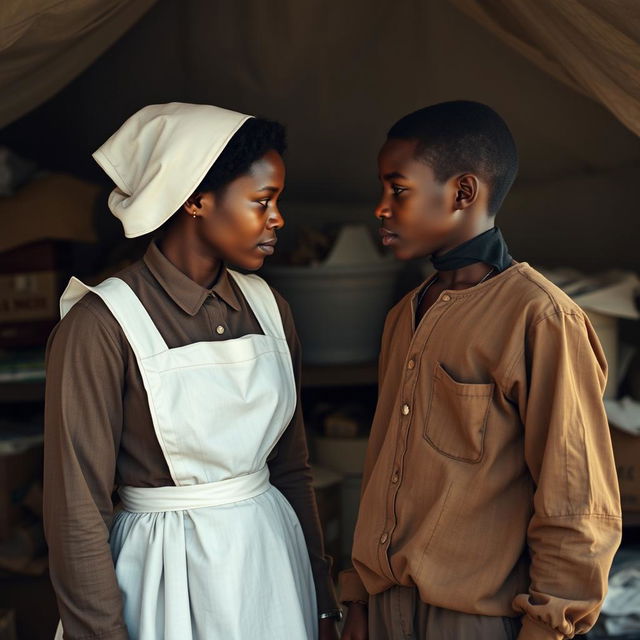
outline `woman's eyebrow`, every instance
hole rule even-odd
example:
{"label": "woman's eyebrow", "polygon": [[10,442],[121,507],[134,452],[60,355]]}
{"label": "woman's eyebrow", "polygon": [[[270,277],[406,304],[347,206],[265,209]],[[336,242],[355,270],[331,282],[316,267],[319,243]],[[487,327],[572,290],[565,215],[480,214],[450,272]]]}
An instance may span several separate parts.
{"label": "woman's eyebrow", "polygon": [[394,179],[408,179],[404,175],[396,171],[385,174],[382,178],[387,181]]}
{"label": "woman's eyebrow", "polygon": [[269,191],[273,193],[277,192],[279,190],[277,187],[271,186],[265,186],[257,190],[260,191]]}

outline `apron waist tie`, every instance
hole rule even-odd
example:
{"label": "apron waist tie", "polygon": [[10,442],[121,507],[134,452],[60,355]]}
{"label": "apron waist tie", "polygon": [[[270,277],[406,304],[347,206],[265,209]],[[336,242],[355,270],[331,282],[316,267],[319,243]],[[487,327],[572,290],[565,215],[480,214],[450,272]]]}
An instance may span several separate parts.
{"label": "apron waist tie", "polygon": [[270,487],[268,466],[265,466],[257,472],[211,483],[181,486],[170,486],[151,488],[145,488],[126,486],[120,487],[119,494],[125,510],[132,512],[157,512],[176,511],[218,506],[237,502],[257,496],[267,491]]}

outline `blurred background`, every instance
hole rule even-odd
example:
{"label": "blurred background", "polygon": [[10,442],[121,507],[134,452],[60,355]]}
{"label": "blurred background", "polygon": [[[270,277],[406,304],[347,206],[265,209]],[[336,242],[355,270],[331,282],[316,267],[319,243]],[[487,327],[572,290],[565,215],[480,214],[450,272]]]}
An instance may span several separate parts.
{"label": "blurred background", "polygon": [[[51,637],[57,614],[47,576],[46,553],[40,523],[44,344],[58,317],[57,300],[70,273],[96,283],[140,255],[148,238],[127,242],[105,204],[111,185],[90,155],[131,114],[146,104],[174,101],[207,103],[282,121],[288,129],[287,188],[281,205],[287,223],[282,246],[289,258],[264,269],[264,276],[286,296],[294,309],[305,355],[303,399],[325,536],[337,570],[348,565],[368,429],[376,399],[376,356],[383,317],[392,303],[427,276],[429,264],[418,262],[399,266],[373,248],[374,208],[379,190],[375,157],[391,125],[406,113],[435,102],[464,98],[488,103],[506,119],[519,145],[521,172],[497,219],[515,259],[538,267],[588,311],[602,341],[613,372],[606,393],[624,505],[625,540],[618,566],[640,570],[640,373],[638,315],[639,233],[637,191],[640,184],[640,10],[638,4],[608,1],[444,0],[353,0],[342,2],[279,0],[138,0],[32,1],[5,0],[0,9],[0,417],[0,640]],[[605,617],[592,637],[638,637],[638,621],[620,611]],[[325,310],[339,304],[344,313],[338,318],[328,318]],[[640,589],[636,580],[635,601],[640,611]]]}

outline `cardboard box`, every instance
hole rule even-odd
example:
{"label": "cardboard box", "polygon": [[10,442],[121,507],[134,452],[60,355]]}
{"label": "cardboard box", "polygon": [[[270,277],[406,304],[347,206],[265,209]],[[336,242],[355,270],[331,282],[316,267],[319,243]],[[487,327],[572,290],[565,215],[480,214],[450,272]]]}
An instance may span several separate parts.
{"label": "cardboard box", "polygon": [[635,436],[611,426],[611,434],[616,466],[620,488],[623,513],[640,513],[640,436]]}
{"label": "cardboard box", "polygon": [[71,175],[52,173],[36,177],[17,191],[13,196],[0,198],[0,252],[29,244],[44,238],[87,243],[97,242],[93,221],[96,199],[101,190],[100,185],[88,183]]}
{"label": "cardboard box", "polygon": [[73,267],[73,262],[77,257],[78,245],[67,242],[47,240],[33,243],[0,253],[0,348],[11,349],[43,345],[59,318],[59,298]]}
{"label": "cardboard box", "polygon": [[56,271],[43,271],[8,274],[0,274],[0,318],[3,324],[7,323],[46,320],[58,316],[58,296],[59,286]]}

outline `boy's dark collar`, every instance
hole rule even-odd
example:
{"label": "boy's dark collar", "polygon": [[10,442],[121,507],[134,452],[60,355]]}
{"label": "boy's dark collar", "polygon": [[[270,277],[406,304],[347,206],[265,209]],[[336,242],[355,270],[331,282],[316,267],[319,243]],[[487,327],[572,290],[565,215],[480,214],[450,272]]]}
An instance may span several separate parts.
{"label": "boy's dark collar", "polygon": [[431,261],[436,271],[451,271],[463,268],[472,264],[481,262],[491,266],[499,273],[511,266],[513,260],[509,253],[506,243],[499,228],[493,227],[443,254],[431,256]]}

